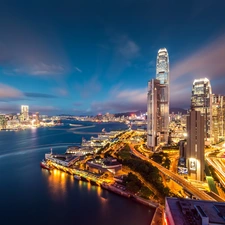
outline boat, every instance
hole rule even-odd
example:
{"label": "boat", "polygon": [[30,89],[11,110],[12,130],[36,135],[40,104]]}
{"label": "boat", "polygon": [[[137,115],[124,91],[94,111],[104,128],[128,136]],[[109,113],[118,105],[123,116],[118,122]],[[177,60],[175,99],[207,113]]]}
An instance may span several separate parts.
{"label": "boat", "polygon": [[81,177],[78,175],[74,175],[74,178],[78,180],[81,180]]}
{"label": "boat", "polygon": [[40,162],[40,166],[44,169],[50,170],[51,169],[50,166],[45,162],[47,161],[42,160],[44,161]]}

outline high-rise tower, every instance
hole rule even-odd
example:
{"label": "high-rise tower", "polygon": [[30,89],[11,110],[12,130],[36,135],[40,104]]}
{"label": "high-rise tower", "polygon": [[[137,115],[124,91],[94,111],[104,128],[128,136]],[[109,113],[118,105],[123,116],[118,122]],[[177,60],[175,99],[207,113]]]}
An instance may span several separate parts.
{"label": "high-rise tower", "polygon": [[160,117],[159,110],[159,99],[160,85],[160,81],[156,79],[152,79],[152,80],[148,82],[148,87],[147,106],[147,146],[153,150],[155,149],[153,148],[159,144],[160,135],[159,132],[159,124],[158,122]]}
{"label": "high-rise tower", "polygon": [[193,83],[192,93],[191,100],[191,108],[197,111],[199,111],[202,113],[200,114],[204,116],[204,133],[205,141],[210,141],[211,135],[212,114],[212,99],[211,97],[212,93],[210,81],[206,78],[202,78],[204,79],[195,79]]}
{"label": "high-rise tower", "polygon": [[193,179],[203,181],[204,179],[204,171],[205,167],[204,156],[204,118],[202,114],[198,111],[192,110],[187,117],[187,133],[186,164],[189,170],[189,174],[192,178]]}
{"label": "high-rise tower", "polygon": [[159,127],[161,135],[161,141],[166,143],[168,142],[168,138],[169,118],[169,58],[168,53],[166,48],[161,48],[163,49],[159,49],[157,57],[156,68],[156,77],[160,82],[160,95],[159,108],[160,114],[159,123]]}
{"label": "high-rise tower", "polygon": [[23,117],[23,120],[29,120],[29,106],[27,105],[21,105],[21,113]]}
{"label": "high-rise tower", "polygon": [[168,141],[169,114],[169,60],[168,53],[166,49],[167,48],[163,48],[158,51],[156,67],[156,79],[152,79],[148,84],[147,114],[148,112],[147,119],[147,146],[152,149],[156,146],[161,142],[167,143]]}

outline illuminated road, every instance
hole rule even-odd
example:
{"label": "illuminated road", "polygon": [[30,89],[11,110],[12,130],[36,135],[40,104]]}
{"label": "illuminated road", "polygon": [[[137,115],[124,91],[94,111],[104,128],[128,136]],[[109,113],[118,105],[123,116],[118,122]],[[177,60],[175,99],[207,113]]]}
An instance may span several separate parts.
{"label": "illuminated road", "polygon": [[136,151],[132,145],[129,145],[131,150],[132,150],[133,154],[137,156],[143,160],[145,160],[149,162],[154,166],[158,168],[161,172],[170,178],[178,184],[184,188],[189,192],[198,198],[204,200],[208,200],[215,201],[215,199],[214,199],[207,194],[205,192],[201,191],[192,185],[187,181],[178,175],[168,170],[162,166],[150,159],[149,159],[137,151]]}
{"label": "illuminated road", "polygon": [[207,152],[205,155],[205,157],[207,161],[216,171],[217,176],[218,176],[221,183],[225,188],[225,171],[224,173],[225,169],[224,163],[223,160],[225,159],[214,157],[209,157],[209,154],[212,152]]}

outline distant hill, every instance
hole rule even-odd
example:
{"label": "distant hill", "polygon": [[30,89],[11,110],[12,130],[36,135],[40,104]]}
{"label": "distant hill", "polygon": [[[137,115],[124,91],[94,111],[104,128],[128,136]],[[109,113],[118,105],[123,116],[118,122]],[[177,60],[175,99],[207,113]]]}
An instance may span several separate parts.
{"label": "distant hill", "polygon": [[128,116],[131,116],[131,114],[135,114],[139,116],[141,114],[146,113],[146,111],[142,110],[137,110],[139,111],[126,112],[120,113],[116,113],[114,114],[116,118],[117,117],[126,116],[124,117]]}
{"label": "distant hill", "polygon": [[[126,112],[120,113],[115,113],[115,115],[114,113],[115,117],[127,116],[131,116],[131,114],[134,114],[139,115],[143,113],[146,113],[146,110],[139,110],[137,111]],[[175,112],[173,113],[178,114],[178,112],[183,114],[187,114],[187,110],[182,108],[170,108],[170,113]]]}
{"label": "distant hill", "polygon": [[178,114],[178,112],[183,114],[187,114],[187,110],[182,108],[170,108],[170,115],[173,111],[175,114]]}

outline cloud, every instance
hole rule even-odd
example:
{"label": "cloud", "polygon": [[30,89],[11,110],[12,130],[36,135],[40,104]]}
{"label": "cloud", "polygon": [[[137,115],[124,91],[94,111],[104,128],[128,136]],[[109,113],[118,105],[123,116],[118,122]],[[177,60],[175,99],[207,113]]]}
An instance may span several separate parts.
{"label": "cloud", "polygon": [[118,54],[122,56],[124,58],[128,60],[135,58],[140,55],[140,49],[138,45],[132,40],[127,36],[125,35],[116,35],[118,36],[114,36],[111,38],[111,42],[115,44],[115,48]]}
{"label": "cloud", "polygon": [[4,31],[2,28],[0,31],[0,38],[1,36],[0,45],[0,65],[4,70],[6,74],[24,74],[29,75],[38,76],[61,75],[67,73],[70,69],[70,61],[60,39],[55,35],[53,30],[49,29],[44,31],[45,35],[43,36],[43,32],[39,33],[37,29],[33,28],[31,20],[25,23],[17,18],[13,15],[7,12],[3,12],[3,17],[6,19],[0,20],[0,27],[4,27]]}
{"label": "cloud", "polygon": [[20,112],[20,105],[12,104],[1,102],[0,107],[0,114],[3,113],[7,113]]}
{"label": "cloud", "polygon": [[77,90],[82,98],[87,98],[91,96],[96,94],[97,93],[101,90],[101,85],[99,81],[97,76],[94,76],[88,81],[85,80],[83,83],[76,83],[75,86],[76,92]]}
{"label": "cloud", "polygon": [[65,88],[55,88],[54,91],[55,93],[56,91],[57,95],[63,96],[67,96],[68,94],[68,90]]}
{"label": "cloud", "polygon": [[109,101],[101,102],[93,102],[91,105],[91,111],[93,111],[97,113],[100,112],[104,113],[107,112],[124,112],[128,111],[145,110],[147,107],[147,90],[148,89],[145,88],[141,89],[135,89],[129,90],[129,89],[118,92],[118,94],[110,99]]}
{"label": "cloud", "polygon": [[139,54],[139,50],[140,50],[138,46],[134,41],[128,39],[123,41],[122,41],[120,45],[119,47],[118,45],[118,52],[124,57],[128,59],[134,58],[138,56]]}
{"label": "cloud", "polygon": [[27,97],[36,98],[57,98],[57,96],[49,94],[40,93],[36,93],[26,92],[23,94]]}
{"label": "cloud", "polygon": [[52,64],[48,64],[41,62],[40,63],[28,65],[16,68],[15,68],[11,71],[17,74],[24,74],[38,76],[55,75],[61,75],[65,73],[66,71],[66,69],[61,65]]}
{"label": "cloud", "polygon": [[80,69],[81,68],[76,67],[75,66],[75,70],[79,72],[80,73],[84,72]]}
{"label": "cloud", "polygon": [[[179,96],[179,101],[184,103],[182,104],[188,106],[190,105],[190,98],[192,86],[194,79],[204,78],[205,77],[210,79],[213,93],[218,93],[218,90],[214,88],[214,84],[220,79],[221,83],[225,81],[224,77],[225,73],[225,65],[224,61],[225,57],[225,36],[223,36],[217,39],[190,55],[179,61],[173,66],[172,65],[170,74],[171,94],[171,102],[177,103],[177,96]],[[222,93],[220,94],[225,94],[225,91],[223,87]]]}
{"label": "cloud", "polygon": [[81,102],[74,102],[73,105],[77,107],[79,107],[83,105],[83,103]]}
{"label": "cloud", "polygon": [[24,94],[19,90],[13,87],[0,83],[0,99],[5,100],[13,100],[20,99],[24,97]]}
{"label": "cloud", "polygon": [[61,109],[57,107],[53,106],[47,106],[33,105],[34,106],[30,106],[30,111],[36,112],[37,110],[37,112],[46,113],[53,113],[51,112],[55,113],[60,111]]}

